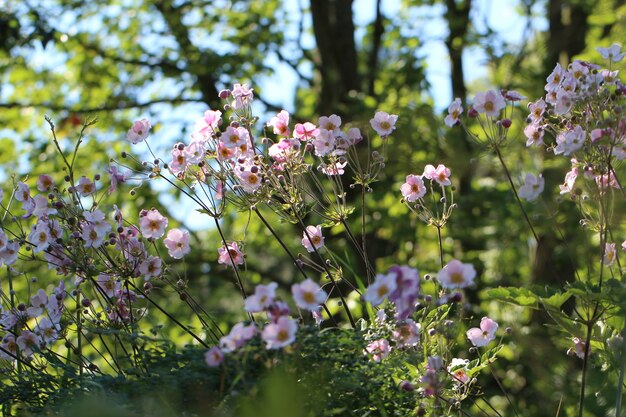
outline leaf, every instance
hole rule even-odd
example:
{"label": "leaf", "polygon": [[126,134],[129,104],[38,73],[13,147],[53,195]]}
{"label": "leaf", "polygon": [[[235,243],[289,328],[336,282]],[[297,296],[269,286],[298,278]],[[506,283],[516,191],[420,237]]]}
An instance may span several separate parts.
{"label": "leaf", "polygon": [[486,299],[491,300],[498,300],[525,307],[537,308],[540,299],[537,295],[528,289],[515,287],[500,287],[492,289],[486,291]]}

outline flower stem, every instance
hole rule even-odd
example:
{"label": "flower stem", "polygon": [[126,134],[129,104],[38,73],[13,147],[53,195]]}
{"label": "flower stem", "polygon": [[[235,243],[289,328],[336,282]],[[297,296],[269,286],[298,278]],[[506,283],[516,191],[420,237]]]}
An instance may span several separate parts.
{"label": "flower stem", "polygon": [[505,163],[500,151],[499,147],[495,146],[494,149],[503,168],[506,176],[510,184],[513,193],[519,206],[530,229],[536,242],[540,242],[538,236],[531,222],[518,194],[510,173]]}

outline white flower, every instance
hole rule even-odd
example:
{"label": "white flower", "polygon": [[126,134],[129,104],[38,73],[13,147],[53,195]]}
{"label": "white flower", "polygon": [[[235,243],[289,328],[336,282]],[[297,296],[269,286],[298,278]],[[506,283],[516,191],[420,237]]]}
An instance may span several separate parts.
{"label": "white flower", "polygon": [[291,289],[296,305],[303,310],[315,311],[319,310],[321,304],[325,301],[327,296],[326,292],[321,289],[320,286],[309,278],[299,284],[294,284]]}
{"label": "white flower", "polygon": [[525,178],[525,182],[523,186],[521,186],[518,192],[519,197],[528,201],[532,201],[536,199],[543,192],[544,188],[545,181],[541,174],[536,177],[532,174],[528,173]]}

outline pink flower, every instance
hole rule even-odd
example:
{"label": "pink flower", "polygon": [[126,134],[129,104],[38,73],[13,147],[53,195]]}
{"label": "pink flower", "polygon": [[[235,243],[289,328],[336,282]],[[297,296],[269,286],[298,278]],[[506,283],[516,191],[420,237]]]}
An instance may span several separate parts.
{"label": "pink flower", "polygon": [[415,323],[412,319],[407,319],[404,323],[400,324],[392,333],[392,339],[394,340],[398,347],[411,346],[415,346],[419,343],[420,337],[420,333],[421,327],[419,323]]}
{"label": "pink flower", "polygon": [[220,338],[220,347],[223,352],[229,353],[234,351],[243,345],[257,334],[257,330],[254,324],[251,324],[247,326],[241,322],[235,325],[231,330],[229,334]]}
{"label": "pink flower", "polygon": [[532,201],[536,199],[543,191],[545,182],[541,174],[536,177],[532,174],[528,173],[525,178],[525,183],[519,189],[518,193],[520,198],[524,199],[528,201]]}
{"label": "pink flower", "polygon": [[48,248],[52,240],[49,228],[46,222],[40,221],[35,225],[34,225],[32,230],[28,237],[29,243],[33,245],[33,253],[38,253]]}
{"label": "pink flower", "polygon": [[557,145],[554,149],[554,153],[557,155],[559,154],[568,155],[580,149],[583,145],[585,141],[586,137],[586,132],[581,126],[577,125],[576,127],[567,131],[562,132],[558,135],[556,139]]}
{"label": "pink flower", "polygon": [[333,165],[326,165],[322,167],[322,172],[326,175],[330,176],[339,175],[343,175],[345,172],[345,166],[347,165],[347,161],[345,162],[337,162]]}
{"label": "pink flower", "polygon": [[206,352],[204,356],[206,364],[210,367],[217,367],[222,363],[224,359],[224,355],[221,349],[217,346],[214,346]]}
{"label": "pink flower", "polygon": [[107,174],[109,174],[111,184],[108,190],[109,195],[114,192],[119,184],[125,183],[129,175],[123,173],[119,171],[115,165],[110,165],[106,170]]}
{"label": "pink flower", "polygon": [[26,357],[32,356],[34,350],[40,349],[40,343],[39,339],[36,334],[28,330],[23,330],[20,335],[16,340],[16,342],[22,354]]}
{"label": "pink flower", "polygon": [[166,238],[164,239],[164,243],[168,250],[170,256],[176,259],[180,259],[184,256],[190,252],[190,248],[189,244],[190,236],[188,231],[176,228],[170,230],[167,234]]}
{"label": "pink flower", "polygon": [[207,110],[202,118],[199,119],[195,122],[194,131],[201,134],[202,136],[207,138],[217,131],[218,131],[218,128],[222,121],[220,111]]}
{"label": "pink flower", "polygon": [[390,351],[390,347],[389,342],[385,339],[378,339],[368,344],[364,351],[364,355],[371,355],[371,359],[376,362],[380,362],[386,357],[387,357]]}
{"label": "pink flower", "polygon": [[611,266],[615,261],[616,257],[616,244],[614,243],[605,243],[605,248],[603,260],[603,264],[607,266]]}
{"label": "pink flower", "polygon": [[245,128],[241,127],[235,128],[228,126],[226,130],[220,137],[220,142],[224,144],[224,146],[231,148],[238,148],[243,145],[247,144],[249,140],[249,133]]}
{"label": "pink flower", "polygon": [[564,184],[559,186],[560,190],[560,194],[570,193],[573,191],[575,182],[577,178],[579,169],[576,165],[577,161],[576,159],[572,159],[572,169],[566,173],[565,180]]}
{"label": "pink flower", "polygon": [[254,96],[252,88],[249,88],[247,84],[235,84],[231,93],[234,98],[231,104],[232,108],[237,110],[244,108],[248,106],[252,103]]}
{"label": "pink flower", "polygon": [[288,137],[290,134],[289,123],[290,115],[286,110],[282,110],[266,124],[273,127],[273,133],[283,136]]}
{"label": "pink flower", "polygon": [[544,126],[534,123],[527,125],[524,129],[523,133],[527,138],[526,147],[534,146],[538,146],[543,144],[544,130]]}
{"label": "pink flower", "polygon": [[324,246],[324,238],[322,234],[322,230],[320,225],[316,226],[309,225],[303,233],[303,237],[301,242],[308,252],[313,252],[318,249]]}
{"label": "pink flower", "polygon": [[315,155],[321,157],[325,156],[331,152],[335,149],[336,142],[335,137],[330,131],[325,130],[321,130],[317,136],[312,142],[314,146],[315,150]]}
{"label": "pink flower", "polygon": [[489,117],[498,117],[501,110],[506,107],[506,102],[503,96],[498,92],[491,90],[485,93],[481,92],[476,94],[473,104],[473,107],[479,114],[484,113]]}
{"label": "pink flower", "polygon": [[320,130],[313,124],[309,122],[302,124],[296,124],[295,129],[294,136],[302,141],[306,141],[311,139],[315,137],[319,134]]}
{"label": "pink flower", "polygon": [[141,142],[145,140],[149,134],[151,128],[151,124],[148,120],[144,118],[134,122],[131,128],[127,133],[126,139],[132,144],[136,144]]}
{"label": "pink flower", "polygon": [[295,341],[295,337],[297,330],[297,323],[295,320],[285,316],[280,316],[277,321],[266,325],[262,333],[262,338],[266,343],[267,349],[278,349],[290,345]]}
{"label": "pink flower", "polygon": [[495,334],[498,328],[498,324],[494,321],[487,317],[483,317],[480,324],[480,328],[472,328],[467,331],[466,334],[471,343],[476,347],[480,347],[488,345],[491,341],[495,339]]}
{"label": "pink flower", "polygon": [[238,168],[235,172],[240,181],[240,184],[243,190],[248,193],[252,193],[262,186],[262,184],[260,171],[257,166],[253,166],[244,169],[244,171],[240,171]]}
{"label": "pink flower", "polygon": [[447,368],[448,373],[451,374],[452,379],[459,385],[466,384],[470,379],[467,373],[467,367],[469,364],[469,360],[457,358],[453,358]]}
{"label": "pink flower", "polygon": [[442,164],[439,164],[436,169],[433,165],[426,165],[424,170],[423,177],[434,181],[443,186],[451,185],[450,177],[451,173],[450,169],[446,167]]}
{"label": "pink flower", "polygon": [[39,176],[37,182],[37,189],[41,192],[45,192],[50,191],[52,190],[54,186],[54,182],[51,176],[50,175],[46,175],[45,174]]}
{"label": "pink flower", "polygon": [[448,127],[452,127],[460,122],[460,117],[463,112],[461,101],[459,98],[456,98],[450,105],[448,108],[448,115],[445,117],[444,122]]}
{"label": "pink flower", "polygon": [[546,106],[546,102],[542,99],[537,100],[539,101],[529,103],[528,108],[530,112],[529,118],[530,118],[533,124],[541,122]]}
{"label": "pink flower", "polygon": [[337,135],[340,131],[340,127],[342,122],[340,117],[334,114],[327,117],[323,116],[318,119],[318,124],[320,128],[331,132]]}
{"label": "pink flower", "polygon": [[[242,265],[244,262],[244,254],[239,248],[237,242],[234,242],[227,244],[227,247],[222,247],[218,249],[218,263],[230,266],[234,263],[236,265]],[[232,256],[232,261],[230,260]]]}
{"label": "pink flower", "polygon": [[406,177],[405,182],[401,187],[401,191],[404,198],[409,202],[414,202],[418,199],[422,198],[426,193],[426,188],[424,184],[421,176],[413,175],[411,174]]}
{"label": "pink flower", "polygon": [[378,274],[375,279],[375,280],[367,289],[364,298],[365,301],[370,302],[374,306],[381,304],[387,296],[388,296],[397,288],[397,278],[395,274],[387,274],[389,275]]}
{"label": "pink flower", "polygon": [[84,176],[83,176],[79,179],[78,183],[75,188],[78,193],[82,196],[84,197],[93,194],[96,190],[96,185],[88,178]]}
{"label": "pink flower", "polygon": [[161,258],[155,256],[151,256],[143,260],[142,260],[139,266],[139,271],[143,276],[146,281],[153,277],[156,277],[160,275],[162,271],[162,262]]}
{"label": "pink flower", "polygon": [[613,62],[618,62],[622,60],[625,54],[621,52],[621,48],[619,44],[613,43],[610,47],[606,48],[598,47],[596,49],[604,59],[607,59]]}
{"label": "pink flower", "polygon": [[276,295],[276,291],[278,284],[272,281],[269,285],[257,285],[255,289],[255,293],[245,299],[245,310],[251,313],[260,312],[268,308],[274,301]]}
{"label": "pink flower", "polygon": [[390,115],[385,112],[379,111],[375,113],[374,118],[370,120],[370,124],[375,131],[382,137],[385,137],[391,134],[394,129],[395,131],[395,125],[397,121],[398,117],[397,115]]}
{"label": "pink flower", "polygon": [[157,239],[163,236],[168,225],[168,219],[162,215],[154,208],[153,208],[148,211],[143,210],[141,211],[139,220],[140,230],[143,236],[148,239]]}
{"label": "pink flower", "polygon": [[17,183],[17,188],[14,195],[16,200],[21,202],[25,202],[31,199],[30,194],[30,190],[27,184],[23,183],[21,181]]}
{"label": "pink flower", "polygon": [[451,289],[454,288],[464,288],[473,284],[473,281],[476,275],[476,272],[472,264],[464,264],[455,259],[442,268],[437,275],[437,277],[442,287]]}
{"label": "pink flower", "polygon": [[568,350],[568,354],[571,352],[581,359],[584,359],[587,348],[586,342],[581,339],[577,337],[573,337],[572,340],[573,341],[575,345],[573,351],[572,349]]}
{"label": "pink flower", "polygon": [[292,285],[291,291],[295,302],[298,308],[310,311],[316,311],[320,309],[320,305],[325,302],[327,295],[325,291],[320,288],[320,286],[309,278],[301,283]]}
{"label": "pink flower", "polygon": [[547,83],[544,89],[548,92],[556,92],[559,88],[562,81],[565,76],[565,72],[561,65],[557,63],[551,74],[546,79]]}

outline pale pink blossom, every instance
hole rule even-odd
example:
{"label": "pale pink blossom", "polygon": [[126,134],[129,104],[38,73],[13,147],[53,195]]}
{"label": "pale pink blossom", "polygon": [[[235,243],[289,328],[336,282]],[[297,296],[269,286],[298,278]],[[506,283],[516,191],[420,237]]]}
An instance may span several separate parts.
{"label": "pale pink blossom", "polygon": [[617,253],[616,250],[616,244],[614,243],[606,243],[605,245],[605,249],[603,259],[603,264],[607,266],[610,266],[615,262]]}
{"label": "pale pink blossom", "polygon": [[430,164],[425,166],[423,177],[434,181],[443,186],[451,185],[450,177],[451,173],[450,169],[446,167],[442,164],[439,164],[436,169],[433,165]]}
{"label": "pale pink blossom", "polygon": [[543,192],[544,188],[545,180],[540,173],[536,178],[532,173],[528,173],[525,178],[525,182],[519,189],[518,194],[520,198],[528,201],[532,201],[538,198],[539,195]]}
{"label": "pale pink blossom", "polygon": [[397,288],[397,278],[395,274],[387,274],[389,275],[378,274],[376,277],[374,282],[367,288],[364,296],[364,300],[371,303],[374,306],[381,304],[384,300],[387,297]]}
{"label": "pale pink blossom", "polygon": [[460,122],[460,117],[463,112],[461,101],[459,98],[455,98],[455,100],[449,105],[448,110],[448,115],[444,118],[444,122],[448,127],[452,127]]}
{"label": "pale pink blossom", "polygon": [[131,128],[127,133],[126,139],[132,144],[136,144],[141,142],[145,140],[149,134],[151,128],[151,124],[148,120],[144,118],[134,122]]}
{"label": "pale pink blossom", "polygon": [[288,137],[290,134],[289,123],[290,115],[286,110],[282,110],[267,123],[267,125],[273,127],[273,133],[282,136]]}
{"label": "pale pink blossom", "polygon": [[252,103],[254,96],[252,88],[249,88],[247,84],[235,84],[231,93],[234,98],[231,104],[233,109],[240,109],[248,107]]}
{"label": "pale pink blossom", "polygon": [[221,349],[217,346],[214,346],[206,352],[204,356],[206,364],[210,367],[217,367],[222,363],[224,359],[224,355]]}
{"label": "pale pink blossom", "polygon": [[37,189],[41,192],[47,192],[52,190],[54,186],[54,182],[51,176],[49,175],[43,174],[38,177],[37,184]]}
{"label": "pale pink blossom", "polygon": [[34,225],[31,232],[28,237],[29,243],[33,245],[33,253],[38,253],[48,248],[52,240],[50,234],[49,228],[46,222],[40,221],[35,225]]}
{"label": "pale pink blossom", "polygon": [[226,130],[222,134],[220,137],[220,142],[224,144],[224,146],[231,148],[237,148],[243,145],[248,143],[249,139],[249,134],[247,130],[243,127],[239,127],[235,128],[229,125]]}
{"label": "pale pink blossom", "polygon": [[442,287],[451,289],[456,288],[464,288],[472,285],[476,276],[476,272],[473,265],[468,263],[466,264],[460,262],[459,260],[453,259],[438,272],[437,278]]}
{"label": "pale pink blossom", "polygon": [[43,342],[47,345],[49,345],[58,339],[58,333],[61,329],[58,323],[53,323],[49,318],[46,317],[39,319],[39,320],[35,328],[35,332],[38,336],[42,342]]}
{"label": "pale pink blossom", "polygon": [[325,156],[334,150],[336,142],[334,135],[329,131],[325,130],[321,130],[317,136],[312,142],[314,146],[315,151],[315,155],[321,157]]}
{"label": "pale pink blossom", "polygon": [[596,49],[604,59],[608,59],[612,62],[618,62],[622,60],[625,54],[625,53],[621,51],[621,47],[618,43],[614,43],[609,47],[597,47]]}
{"label": "pale pink blossom", "polygon": [[313,252],[318,249],[324,246],[324,242],[325,238],[322,234],[322,230],[321,225],[315,226],[309,225],[303,233],[303,237],[301,242],[308,252]]}
{"label": "pale pink blossom", "polygon": [[229,353],[234,351],[244,345],[248,341],[254,337],[257,333],[257,329],[253,323],[247,326],[241,322],[235,325],[231,330],[229,334],[220,338],[220,342],[219,346],[223,352]]}
{"label": "pale pink blossom", "polygon": [[96,185],[88,178],[84,176],[82,176],[79,180],[77,185],[75,187],[76,191],[82,196],[84,197],[93,194],[96,190]]}
{"label": "pale pink blossom", "polygon": [[556,92],[559,88],[562,81],[565,76],[565,70],[561,66],[561,65],[557,63],[551,74],[546,79],[547,83],[544,89],[548,92]]}
{"label": "pale pink blossom", "polygon": [[288,346],[294,342],[297,329],[297,323],[294,319],[284,316],[280,316],[276,322],[269,323],[263,330],[262,335],[262,339],[265,341],[267,349],[277,349]]}
{"label": "pale pink blossom", "polygon": [[473,104],[473,108],[480,114],[485,113],[489,117],[499,117],[500,111],[506,107],[506,102],[504,98],[500,93],[493,90],[490,90],[486,92],[480,92],[476,94]]}
{"label": "pale pink blossom", "polygon": [[242,265],[245,260],[243,252],[240,249],[236,241],[231,243],[228,243],[226,247],[222,247],[218,249],[218,263],[230,266],[234,263],[236,265]]}
{"label": "pale pink blossom", "polygon": [[248,296],[245,300],[245,309],[247,312],[254,313],[263,311],[269,307],[273,303],[276,296],[276,291],[278,284],[274,282],[269,283],[271,284],[265,285],[260,284],[256,286],[254,295]]}
{"label": "pale pink blossom", "polygon": [[347,164],[347,161],[343,162],[337,162],[331,165],[326,165],[322,166],[322,172],[326,175],[330,176],[339,175],[343,175],[345,172],[345,168]]}
{"label": "pale pink blossom", "polygon": [[578,160],[572,158],[572,166],[571,170],[566,173],[565,179],[563,184],[559,186],[560,190],[560,194],[571,193],[574,189],[574,185],[579,173],[579,169],[576,165]]}
{"label": "pale pink blossom", "polygon": [[23,183],[21,181],[17,183],[17,187],[15,191],[14,196],[16,200],[21,202],[25,202],[31,199],[30,194],[30,190],[27,184]]}
{"label": "pale pink blossom", "polygon": [[40,341],[36,334],[28,330],[23,330],[20,334],[21,335],[15,340],[21,352],[26,358],[32,355],[34,351],[40,348]]}
{"label": "pale pink blossom", "polygon": [[573,337],[572,340],[574,344],[574,349],[567,352],[571,352],[581,359],[584,359],[587,348],[586,342],[583,340],[577,337]]}
{"label": "pale pink blossom", "polygon": [[313,124],[309,122],[305,122],[304,124],[296,124],[295,126],[294,137],[298,138],[303,141],[311,140],[319,134],[320,130]]}
{"label": "pale pink blossom", "polygon": [[374,118],[370,120],[370,124],[375,131],[382,137],[386,137],[392,133],[395,129],[395,125],[397,121],[398,117],[397,115],[391,115],[387,113],[382,111],[375,112]]}
{"label": "pale pink blossom", "polygon": [[467,367],[469,364],[469,360],[465,359],[457,358],[453,358],[450,362],[447,368],[448,373],[449,373],[454,381],[459,385],[465,384],[469,382],[470,378],[467,372]]}
{"label": "pale pink blossom", "polygon": [[426,190],[427,191],[421,176],[413,175],[406,175],[405,183],[401,187],[401,192],[404,198],[409,202],[414,202],[418,199],[422,198],[426,194]]}
{"label": "pale pink blossom", "polygon": [[543,126],[535,123],[531,123],[525,127],[523,132],[527,139],[526,145],[527,147],[534,146],[538,146],[543,145],[544,130]]}
{"label": "pale pink blossom", "polygon": [[392,333],[392,339],[398,347],[411,346],[415,346],[419,343],[421,326],[419,323],[415,323],[412,319],[406,319],[403,323],[399,324],[396,328]]}
{"label": "pale pink blossom", "polygon": [[221,111],[206,110],[202,118],[196,120],[194,128],[194,131],[198,133],[207,138],[214,133],[218,131],[218,128],[222,121],[221,116]]}
{"label": "pale pink blossom", "polygon": [[558,155],[558,154],[569,155],[574,152],[580,149],[584,144],[586,137],[586,132],[581,126],[577,125],[572,129],[561,133],[557,135],[556,139],[557,145],[554,149],[554,153]]}
{"label": "pale pink blossom", "polygon": [[139,266],[139,271],[143,276],[146,281],[153,277],[156,277],[160,275],[162,271],[162,262],[161,258],[155,256],[151,256],[143,260],[142,260]]}
{"label": "pale pink blossom", "polygon": [[529,117],[533,124],[539,123],[542,119],[544,112],[546,108],[546,102],[542,99],[540,99],[535,102],[531,102],[527,105],[530,112]]}
{"label": "pale pink blossom", "polygon": [[384,358],[388,356],[391,350],[389,342],[385,339],[378,339],[368,344],[364,351],[364,354],[371,356],[371,359],[376,362],[381,362]]}
{"label": "pale pink blossom", "polygon": [[341,118],[337,115],[334,114],[330,116],[321,116],[318,120],[319,129],[323,129],[333,133],[335,135],[340,133],[340,127],[342,123]]}
{"label": "pale pink blossom", "polygon": [[320,305],[325,302],[327,295],[326,293],[319,285],[309,278],[299,284],[295,284],[290,288],[295,302],[298,308],[311,311],[316,311],[320,309]]}
{"label": "pale pink blossom", "polygon": [[495,339],[495,334],[498,328],[498,324],[494,321],[487,317],[482,317],[479,328],[472,328],[467,331],[466,334],[468,338],[473,345],[477,347],[482,347],[488,345],[491,341]]}
{"label": "pale pink blossom", "polygon": [[148,239],[160,239],[164,234],[169,222],[167,218],[159,213],[157,209],[153,208],[147,211],[141,210],[139,221],[140,230],[143,236]]}
{"label": "pale pink blossom", "polygon": [[188,231],[176,228],[170,230],[167,234],[166,238],[164,239],[164,243],[168,250],[170,256],[176,259],[180,259],[184,256],[190,252],[190,248],[189,244],[190,236]]}

